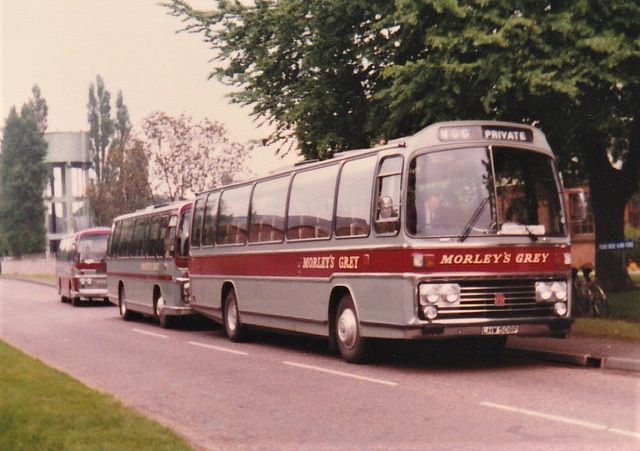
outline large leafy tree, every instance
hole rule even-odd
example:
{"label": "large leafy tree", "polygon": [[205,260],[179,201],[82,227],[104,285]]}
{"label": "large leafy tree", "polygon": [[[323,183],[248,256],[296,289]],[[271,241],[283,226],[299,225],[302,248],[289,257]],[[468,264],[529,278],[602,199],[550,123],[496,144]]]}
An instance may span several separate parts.
{"label": "large leafy tree", "polygon": [[[390,50],[388,63],[383,75],[393,83],[375,95],[388,105],[390,114],[384,124],[387,133],[410,133],[434,121],[452,118],[484,117],[537,124],[545,132],[560,158],[562,168],[575,179],[587,175],[596,224],[596,243],[618,241],[624,238],[624,207],[637,189],[640,170],[640,71],[640,6],[637,2],[584,0],[539,2],[531,0],[514,3],[499,1],[444,2],[398,2],[398,8],[388,23],[397,27],[393,36],[395,53]],[[607,289],[624,289],[632,286],[625,269],[624,254],[607,251],[597,253],[596,262],[599,277]],[[424,28],[416,39],[415,23]]]}
{"label": "large leafy tree", "polygon": [[330,158],[335,152],[368,146],[370,139],[367,123],[372,112],[371,95],[376,89],[376,68],[371,57],[385,40],[372,26],[383,10],[391,11],[392,2],[385,0],[314,1],[300,0],[268,1],[258,0],[251,6],[232,1],[215,1],[215,11],[202,12],[192,9],[187,2],[176,0],[169,6],[175,15],[180,16],[187,22],[186,29],[193,32],[202,33],[215,52],[219,63],[212,75],[223,81],[243,88],[230,96],[233,102],[252,106],[254,115],[259,119],[275,126],[275,132],[264,142],[280,142],[282,148],[289,148],[287,144],[297,144],[300,153],[308,158]]}
{"label": "large leafy tree", "polygon": [[5,123],[0,160],[0,226],[5,244],[10,254],[18,257],[28,254],[44,252],[46,248],[45,211],[43,194],[49,171],[44,160],[47,153],[47,144],[38,128],[38,122],[31,105],[23,105],[20,115],[13,107]]}
{"label": "large leafy tree", "polygon": [[229,139],[226,129],[219,122],[212,122],[207,119],[196,122],[189,116],[172,117],[163,112],[156,112],[143,119],[141,141],[151,165],[152,180],[157,181],[153,187],[155,192],[171,200],[185,199],[189,195],[226,183],[230,183],[235,175],[242,171],[247,152],[243,146]]}
{"label": "large leafy tree", "polygon": [[[205,35],[220,62],[213,75],[239,88],[231,100],[251,105],[255,115],[275,122],[278,132],[271,138],[296,137],[300,151],[308,158],[329,156],[334,152],[412,133],[431,123],[442,120],[481,118],[509,120],[539,125],[559,155],[562,169],[574,180],[589,179],[595,216],[597,242],[623,240],[623,208],[637,188],[640,169],[640,30],[640,6],[637,2],[593,0],[518,0],[414,0],[256,1],[251,4],[221,0],[213,2],[215,9],[209,12],[195,11],[183,0],[174,0],[168,5],[173,13],[183,19],[187,30]],[[600,278],[608,290],[630,287],[623,254],[598,252],[596,264]]]}

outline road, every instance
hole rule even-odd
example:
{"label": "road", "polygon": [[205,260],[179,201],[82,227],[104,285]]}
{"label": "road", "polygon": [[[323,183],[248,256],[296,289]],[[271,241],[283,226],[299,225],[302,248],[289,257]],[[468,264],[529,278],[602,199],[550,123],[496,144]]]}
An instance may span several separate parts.
{"label": "road", "polygon": [[369,365],[349,365],[327,351],[325,343],[319,340],[263,333],[254,335],[248,343],[230,343],[219,328],[205,321],[187,322],[174,329],[163,330],[150,320],[123,321],[114,306],[75,307],[61,303],[54,288],[8,279],[0,279],[0,338],[94,388],[109,393],[137,411],[176,430],[199,449],[531,449],[640,449],[640,379],[637,374],[570,367],[529,360],[511,355],[497,360],[484,358],[459,346],[438,346],[422,343],[386,344],[377,359]]}

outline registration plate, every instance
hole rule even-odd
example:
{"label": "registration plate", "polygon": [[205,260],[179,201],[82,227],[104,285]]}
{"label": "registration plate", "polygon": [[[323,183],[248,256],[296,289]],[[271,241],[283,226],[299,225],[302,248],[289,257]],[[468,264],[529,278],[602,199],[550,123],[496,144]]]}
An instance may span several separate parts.
{"label": "registration plate", "polygon": [[517,334],[519,330],[519,325],[507,325],[505,326],[486,326],[482,328],[482,335],[500,335],[513,334]]}

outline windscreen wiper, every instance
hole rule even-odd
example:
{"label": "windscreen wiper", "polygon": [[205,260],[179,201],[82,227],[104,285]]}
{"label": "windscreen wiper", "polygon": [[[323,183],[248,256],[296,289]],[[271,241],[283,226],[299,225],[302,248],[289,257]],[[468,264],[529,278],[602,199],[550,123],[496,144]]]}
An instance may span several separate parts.
{"label": "windscreen wiper", "polygon": [[476,209],[468,222],[465,227],[464,230],[459,239],[460,243],[466,240],[470,234],[473,227],[478,220],[480,216],[490,199],[490,196],[486,196],[481,202]]}

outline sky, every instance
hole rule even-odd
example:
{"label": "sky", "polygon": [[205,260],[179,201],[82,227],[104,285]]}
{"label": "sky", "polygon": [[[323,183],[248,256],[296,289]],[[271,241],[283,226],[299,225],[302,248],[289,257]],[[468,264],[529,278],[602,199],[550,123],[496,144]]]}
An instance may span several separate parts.
{"label": "sky", "polygon": [[[225,95],[233,89],[207,77],[213,69],[213,53],[199,34],[178,33],[182,26],[180,19],[168,15],[168,10],[160,5],[161,0],[0,0],[0,102],[3,125],[12,106],[19,108],[32,97],[32,86],[37,83],[48,105],[48,132],[88,130],[87,107],[89,86],[100,74],[112,98],[112,111],[114,115],[116,94],[121,90],[134,128],[139,127],[142,119],[155,111],[163,111],[174,117],[184,113],[198,120],[206,117],[224,124],[231,138],[241,143],[267,136],[268,130],[259,128],[249,114],[249,108],[230,104]],[[259,174],[295,161],[297,157],[290,154],[284,161],[275,156],[273,149],[258,148],[252,154],[251,171]],[[192,0],[192,6],[210,8],[213,2],[206,0]]]}

